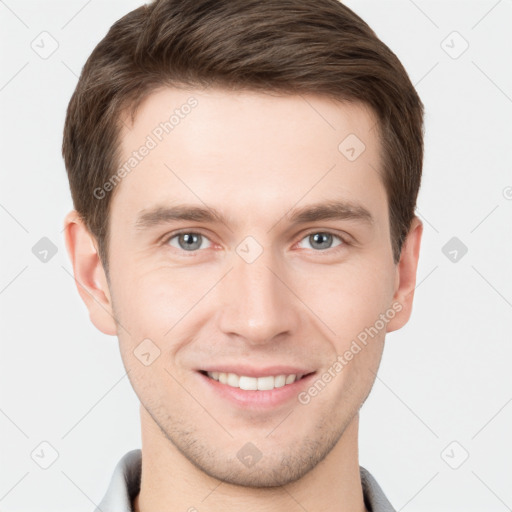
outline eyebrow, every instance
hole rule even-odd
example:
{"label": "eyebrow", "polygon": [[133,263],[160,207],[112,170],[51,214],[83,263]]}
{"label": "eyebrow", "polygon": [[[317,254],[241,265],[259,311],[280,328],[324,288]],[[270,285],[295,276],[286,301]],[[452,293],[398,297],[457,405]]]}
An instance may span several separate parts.
{"label": "eyebrow", "polygon": [[[215,223],[228,225],[229,221],[226,217],[213,207],[205,207],[188,204],[183,204],[172,206],[160,206],[139,212],[135,222],[135,227],[139,230],[145,229],[175,221],[185,221]],[[375,222],[372,214],[364,206],[351,202],[329,201],[294,209],[283,216],[292,224],[299,224],[327,220],[354,220],[371,225]]]}

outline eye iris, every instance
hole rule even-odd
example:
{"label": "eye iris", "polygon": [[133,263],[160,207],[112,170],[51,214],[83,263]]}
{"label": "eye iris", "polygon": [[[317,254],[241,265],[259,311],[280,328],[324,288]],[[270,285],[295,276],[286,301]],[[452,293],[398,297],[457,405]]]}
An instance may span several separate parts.
{"label": "eye iris", "polygon": [[[201,242],[201,235],[193,233],[183,233],[178,235],[179,244],[181,248],[188,251],[193,250],[200,248]],[[332,235],[328,233],[315,233],[309,236],[310,243],[314,246],[314,244],[318,244],[317,248],[322,249],[328,249],[332,242]]]}
{"label": "eye iris", "polygon": [[[315,243],[318,243],[322,246],[317,248],[324,249],[329,248],[330,245],[332,241],[332,235],[328,233],[315,233],[315,234],[309,236],[311,243],[313,247]],[[323,243],[322,241],[323,238]]]}
{"label": "eye iris", "polygon": [[[186,250],[192,250],[197,249],[201,246],[200,239],[200,235],[195,234],[191,233],[183,233],[178,236],[180,247]],[[182,244],[182,240],[186,241]]]}

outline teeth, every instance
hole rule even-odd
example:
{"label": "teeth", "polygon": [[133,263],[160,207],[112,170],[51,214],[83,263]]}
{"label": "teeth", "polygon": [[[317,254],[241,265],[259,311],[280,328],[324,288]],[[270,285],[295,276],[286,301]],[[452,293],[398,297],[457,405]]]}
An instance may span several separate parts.
{"label": "teeth", "polygon": [[286,376],[284,375],[281,375],[274,377],[274,387],[282,387],[285,385],[286,381]]}
{"label": "teeth", "polygon": [[240,376],[233,373],[217,372],[207,372],[207,375],[211,378],[232,387],[237,387],[244,390],[270,390],[290,384],[302,378],[303,374],[296,374],[272,376],[258,377],[259,378],[244,376]]}

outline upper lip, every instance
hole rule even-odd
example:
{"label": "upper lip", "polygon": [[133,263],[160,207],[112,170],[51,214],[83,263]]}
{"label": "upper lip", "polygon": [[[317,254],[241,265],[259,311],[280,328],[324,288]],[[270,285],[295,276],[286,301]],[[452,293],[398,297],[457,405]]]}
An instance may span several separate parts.
{"label": "upper lip", "polygon": [[211,365],[200,369],[200,371],[213,372],[233,373],[240,376],[257,377],[271,376],[296,374],[305,375],[315,371],[308,368],[294,366],[280,365],[276,365],[259,368],[242,365],[227,365],[224,364],[220,365]]}

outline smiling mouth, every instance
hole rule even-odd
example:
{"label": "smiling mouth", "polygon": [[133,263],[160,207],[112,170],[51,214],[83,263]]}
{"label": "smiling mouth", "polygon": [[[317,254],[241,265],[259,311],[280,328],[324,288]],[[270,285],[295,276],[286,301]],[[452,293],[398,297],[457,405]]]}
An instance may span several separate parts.
{"label": "smiling mouth", "polygon": [[204,370],[199,370],[200,373],[211,379],[234,388],[238,388],[243,390],[262,391],[269,391],[278,388],[285,387],[298,381],[316,372],[301,374],[284,374],[272,376],[252,377],[223,372],[208,372]]}

